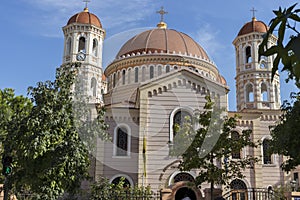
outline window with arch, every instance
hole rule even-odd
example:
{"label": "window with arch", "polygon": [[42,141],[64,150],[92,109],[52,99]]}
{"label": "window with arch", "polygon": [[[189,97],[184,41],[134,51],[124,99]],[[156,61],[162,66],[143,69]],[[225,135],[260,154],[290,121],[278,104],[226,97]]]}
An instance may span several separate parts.
{"label": "window with arch", "polygon": [[247,200],[247,187],[245,183],[244,182],[244,181],[237,179],[233,180],[230,184],[230,187],[232,190],[231,194],[232,198],[232,199]]}
{"label": "window with arch", "polygon": [[170,72],[170,65],[166,65],[166,73]]}
{"label": "window with arch", "polygon": [[122,70],[122,84],[125,85],[126,75],[126,71],[124,70]]}
{"label": "window with arch", "polygon": [[86,41],[85,37],[80,37],[79,40],[78,48],[78,52],[83,51],[81,52],[86,52]]}
{"label": "window with arch", "polygon": [[186,122],[187,123],[192,123],[192,115],[188,112],[184,110],[180,110],[178,111],[177,111],[173,118],[173,137],[175,137],[177,133],[178,134],[180,130]]}
{"label": "window with arch", "polygon": [[117,127],[115,131],[115,156],[129,156],[129,144],[130,140],[127,127],[121,126],[119,127]]}
{"label": "window with arch", "polygon": [[146,67],[144,65],[142,68],[142,81],[145,81]]}
{"label": "window with arch", "polygon": [[265,101],[263,102],[268,101],[268,96],[267,85],[265,83],[261,83],[261,101]]}
{"label": "window with arch", "polygon": [[93,40],[93,43],[92,52],[94,56],[98,56],[98,41],[95,37]]}
{"label": "window with arch", "polygon": [[150,70],[149,68],[150,72],[150,78],[151,80],[154,76],[154,66],[150,66]]}
{"label": "window with arch", "polygon": [[135,83],[137,83],[138,82],[139,70],[137,66],[135,69]]}
{"label": "window with arch", "polygon": [[[241,157],[241,155],[240,150],[236,150],[232,149],[231,156],[233,159],[240,159]],[[231,134],[231,139],[234,141],[238,141],[240,136],[238,132],[236,131],[232,131]]]}
{"label": "window with arch", "polygon": [[127,80],[128,84],[130,84],[131,80],[131,68],[128,69]]}
{"label": "window with arch", "polygon": [[246,102],[253,102],[254,100],[254,98],[253,85],[250,83],[249,82],[246,86]]}
{"label": "window with arch", "polygon": [[91,86],[92,96],[95,97],[96,97],[97,86],[97,82],[96,78],[93,77],[91,80]]}
{"label": "window with arch", "polygon": [[263,159],[263,164],[272,164],[270,149],[270,139],[265,138],[262,143]]}
{"label": "window with arch", "polygon": [[71,54],[71,50],[72,44],[71,38],[68,38],[66,45],[66,55],[70,55]]}
{"label": "window with arch", "polygon": [[113,76],[113,89],[116,85],[116,73],[114,73]]}
{"label": "window with arch", "polygon": [[130,182],[127,178],[123,176],[121,176],[114,178],[111,182],[112,184],[117,185],[122,181],[124,183],[123,187],[126,188],[127,188],[131,187],[131,183]]}
{"label": "window with arch", "polygon": [[173,179],[174,179],[174,183],[180,182],[182,181],[193,182],[195,181],[194,177],[190,174],[186,172],[180,172],[182,173],[177,173],[179,174],[175,175]]}
{"label": "window with arch", "polygon": [[251,63],[252,61],[251,47],[249,46],[247,46],[245,51],[247,52],[245,52],[246,56],[245,54],[246,58],[246,63]]}
{"label": "window with arch", "polygon": [[159,77],[162,73],[162,66],[160,65],[158,65],[157,70],[157,74]]}

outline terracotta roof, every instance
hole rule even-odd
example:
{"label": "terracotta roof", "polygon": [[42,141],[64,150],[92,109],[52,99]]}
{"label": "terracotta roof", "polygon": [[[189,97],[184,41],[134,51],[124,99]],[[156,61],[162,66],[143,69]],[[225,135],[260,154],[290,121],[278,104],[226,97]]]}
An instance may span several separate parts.
{"label": "terracotta roof", "polygon": [[142,54],[143,51],[147,53],[150,51],[153,53],[156,51],[159,53],[163,52],[166,53],[171,53],[175,52],[177,54],[197,56],[204,59],[210,60],[207,54],[203,48],[189,36],[181,32],[175,30],[163,28],[156,28],[151,30],[145,31],[135,36],[126,42],[121,48],[119,52],[115,58],[119,58],[120,56],[139,52]]}
{"label": "terracotta roof", "polygon": [[89,12],[87,8],[85,8],[83,12],[78,13],[72,16],[68,21],[67,25],[69,25],[73,23],[77,23],[88,24],[94,25],[100,28],[102,28],[102,25],[98,17],[95,15]]}
{"label": "terracotta roof", "polygon": [[240,30],[238,34],[238,36],[244,35],[249,33],[256,32],[262,33],[266,33],[268,29],[268,27],[265,23],[261,21],[257,21],[256,18],[253,18],[251,22],[246,23]]}

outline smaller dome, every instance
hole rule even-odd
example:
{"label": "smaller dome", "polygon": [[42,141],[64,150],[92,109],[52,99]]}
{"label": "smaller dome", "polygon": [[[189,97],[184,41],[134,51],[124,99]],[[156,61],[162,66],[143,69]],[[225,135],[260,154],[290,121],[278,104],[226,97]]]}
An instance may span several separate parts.
{"label": "smaller dome", "polygon": [[71,17],[68,21],[67,25],[73,24],[73,23],[90,24],[96,26],[100,28],[102,28],[102,25],[98,17],[95,15],[89,12],[88,8],[84,8],[84,11],[76,14]]}
{"label": "smaller dome", "polygon": [[266,33],[268,29],[268,27],[265,23],[261,21],[257,21],[255,17],[253,17],[251,22],[246,23],[240,30],[238,34],[238,36],[239,36],[251,33],[253,32]]}
{"label": "smaller dome", "polygon": [[102,76],[102,81],[106,81],[106,77],[103,73]]}

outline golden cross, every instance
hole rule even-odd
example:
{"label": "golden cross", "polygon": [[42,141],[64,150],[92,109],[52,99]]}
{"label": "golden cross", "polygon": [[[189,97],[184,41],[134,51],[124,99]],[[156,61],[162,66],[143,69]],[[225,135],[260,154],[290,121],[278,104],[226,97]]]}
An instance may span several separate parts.
{"label": "golden cross", "polygon": [[253,18],[255,18],[255,13],[257,10],[256,11],[253,7],[250,11],[253,13]]}
{"label": "golden cross", "polygon": [[86,3],[85,9],[86,8],[88,7],[88,2],[89,4],[90,0],[84,0],[82,1]]}
{"label": "golden cross", "polygon": [[162,9],[156,12],[157,13],[161,15],[161,22],[165,21],[164,20],[164,15],[169,13],[165,11],[163,6],[160,8]]}

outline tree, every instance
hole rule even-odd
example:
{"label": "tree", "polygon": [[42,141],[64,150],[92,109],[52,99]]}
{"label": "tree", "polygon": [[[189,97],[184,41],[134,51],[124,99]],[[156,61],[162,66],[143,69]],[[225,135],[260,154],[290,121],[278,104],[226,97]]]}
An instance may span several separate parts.
{"label": "tree", "polygon": [[299,133],[300,127],[300,93],[292,95],[293,102],[285,101],[282,107],[282,111],[283,111],[280,122],[276,126],[271,129],[271,133],[272,139],[270,145],[272,153],[276,153],[287,156],[287,160],[284,161],[281,166],[285,171],[289,171],[293,169],[300,164],[300,149],[299,151],[300,143],[300,131]]}
{"label": "tree", "polygon": [[6,139],[3,144],[5,148],[4,154],[11,154],[13,158],[13,163],[14,169],[10,179],[13,184],[13,188],[16,192],[21,193],[25,190],[34,195],[36,199],[56,199],[66,192],[72,194],[76,193],[80,186],[82,180],[89,179],[89,172],[90,156],[95,145],[96,138],[100,138],[106,140],[108,136],[105,131],[107,127],[104,123],[103,117],[104,111],[98,108],[98,117],[93,120],[88,120],[89,109],[86,103],[86,98],[82,92],[82,85],[78,79],[78,69],[81,65],[77,63],[73,63],[62,66],[57,69],[55,81],[39,82],[36,87],[29,87],[28,91],[31,101],[31,108],[27,110],[26,115],[15,114],[15,118],[8,119],[4,117],[4,121],[7,120],[7,125],[1,129],[6,135]]}
{"label": "tree", "polygon": [[97,181],[92,185],[91,190],[91,195],[90,199],[92,200],[96,200],[119,199],[121,200],[126,199],[141,199],[148,200],[152,199],[156,196],[155,195],[151,190],[150,186],[145,187],[141,187],[135,186],[134,187],[126,185],[124,177],[121,177],[119,182],[117,184],[109,183],[108,179],[107,179],[103,177],[99,177],[98,181]]}
{"label": "tree", "polygon": [[[282,71],[288,71],[288,76],[286,81],[295,80],[296,87],[300,88],[300,32],[296,29],[297,25],[300,21],[300,9],[296,9],[297,3],[286,9],[279,8],[279,10],[273,11],[277,16],[270,21],[270,27],[265,36],[259,48],[259,52],[260,56],[276,56],[273,62],[272,79],[278,68],[280,61],[282,62],[283,66]],[[272,139],[270,144],[271,152],[269,153],[276,153],[284,155],[288,158],[281,166],[285,171],[289,171],[296,167],[300,162],[299,140],[300,134],[299,130],[300,114],[300,105],[299,101],[300,97],[300,93],[292,93],[291,96],[292,102],[285,101],[282,107],[282,115],[279,123],[274,127],[272,127],[271,132]],[[278,26],[278,43],[270,48],[267,41],[270,35],[275,31]],[[285,44],[286,34],[290,34],[289,40]]]}
{"label": "tree", "polygon": [[231,134],[236,125],[237,119],[232,117],[229,118],[225,115],[223,110],[214,105],[210,98],[206,96],[207,102],[204,107],[205,111],[199,115],[198,121],[200,128],[194,132],[193,123],[185,123],[178,132],[174,140],[173,149],[171,153],[177,155],[183,150],[181,146],[185,146],[185,150],[182,154],[182,161],[179,166],[180,170],[187,171],[194,169],[200,169],[199,175],[196,178],[196,185],[199,185],[205,182],[211,183],[211,195],[215,184],[220,184],[225,185],[229,184],[229,181],[238,178],[243,178],[242,170],[253,165],[258,159],[251,156],[239,159],[229,159],[233,153],[240,152],[243,147],[256,147],[256,143],[252,142],[250,136],[252,132],[251,130],[245,130],[236,138],[231,138]]}
{"label": "tree", "polygon": [[[300,13],[300,9],[295,9],[297,4],[295,4],[290,7],[286,9],[282,9],[280,6],[278,10],[273,11],[275,14],[277,16],[270,21],[270,27],[265,36],[259,48],[259,56],[275,56],[273,63],[272,74],[272,78],[273,78],[278,69],[280,61],[282,62],[283,66],[282,71],[288,71],[288,77],[285,81],[291,80],[295,80],[297,87],[300,87],[300,35],[298,30],[296,29],[296,25],[300,22],[300,18],[299,13]],[[269,36],[275,31],[278,26],[278,40],[276,45],[270,47],[268,43]],[[285,44],[286,33],[290,33],[289,41]]]}

